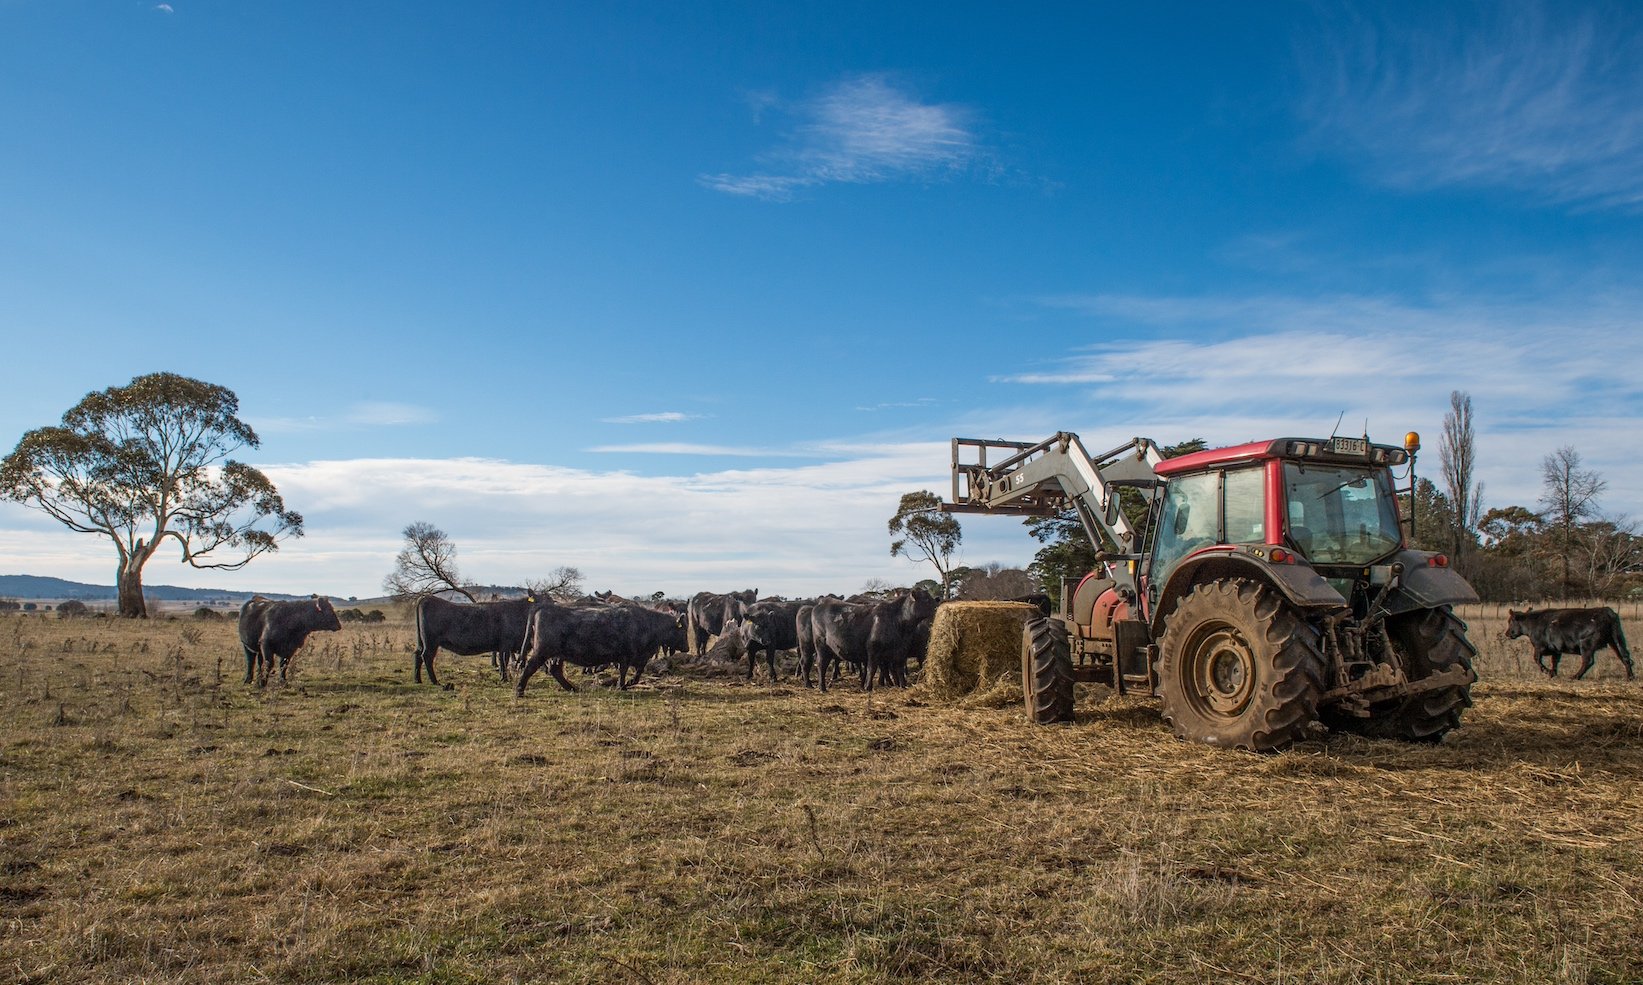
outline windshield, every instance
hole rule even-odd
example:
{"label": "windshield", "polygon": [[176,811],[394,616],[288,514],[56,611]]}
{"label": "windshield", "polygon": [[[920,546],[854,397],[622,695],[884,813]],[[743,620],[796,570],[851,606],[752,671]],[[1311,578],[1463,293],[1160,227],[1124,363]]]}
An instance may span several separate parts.
{"label": "windshield", "polygon": [[1286,462],[1284,468],[1289,537],[1295,547],[1314,564],[1364,564],[1380,559],[1400,547],[1401,533],[1396,495],[1385,471]]}

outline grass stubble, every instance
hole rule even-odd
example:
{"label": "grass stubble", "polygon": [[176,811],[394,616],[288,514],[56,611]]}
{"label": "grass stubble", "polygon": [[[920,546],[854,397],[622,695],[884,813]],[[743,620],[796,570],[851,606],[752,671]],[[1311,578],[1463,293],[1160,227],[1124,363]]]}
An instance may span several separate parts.
{"label": "grass stubble", "polygon": [[1643,685],[1625,684],[1603,656],[1592,682],[1546,681],[1485,615],[1472,625],[1482,677],[1463,727],[1437,747],[1336,736],[1269,757],[1225,752],[1173,740],[1150,702],[1082,688],[1075,724],[1032,728],[1014,708],[953,707],[899,691],[830,691],[673,671],[626,693],[592,685],[573,695],[540,685],[517,701],[480,658],[444,658],[447,688],[411,684],[408,624],[317,635],[297,658],[292,683],[261,690],[246,686],[231,623],[0,619],[0,979],[22,982],[950,982],[1630,982],[1643,980]]}

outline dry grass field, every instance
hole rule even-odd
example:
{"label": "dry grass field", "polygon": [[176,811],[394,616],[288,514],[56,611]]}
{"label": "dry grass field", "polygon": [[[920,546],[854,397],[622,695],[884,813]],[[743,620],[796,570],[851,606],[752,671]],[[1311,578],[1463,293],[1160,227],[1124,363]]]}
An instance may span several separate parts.
{"label": "dry grass field", "polygon": [[1523,643],[1499,640],[1504,612],[1469,612],[1483,676],[1464,726],[1435,748],[1336,736],[1268,757],[1177,743],[1148,702],[1083,690],[1075,725],[1031,728],[1014,708],[946,707],[905,692],[813,692],[788,684],[667,673],[626,694],[595,686],[570,695],[541,680],[516,701],[480,658],[441,658],[451,689],[410,683],[410,626],[400,623],[314,636],[286,686],[246,687],[231,623],[0,618],[0,980],[24,982],[1014,982],[1638,982],[1643,977],[1643,684],[1624,683],[1612,655],[1602,654],[1592,681],[1538,678]]}

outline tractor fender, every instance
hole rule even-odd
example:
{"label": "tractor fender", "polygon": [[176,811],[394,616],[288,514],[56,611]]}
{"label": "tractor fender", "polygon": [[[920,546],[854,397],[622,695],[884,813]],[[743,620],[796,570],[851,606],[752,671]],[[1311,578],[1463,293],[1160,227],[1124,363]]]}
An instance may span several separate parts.
{"label": "tractor fender", "polygon": [[1273,563],[1267,558],[1267,548],[1262,545],[1211,548],[1190,556],[1175,567],[1151,612],[1151,625],[1155,637],[1162,635],[1164,618],[1173,610],[1178,600],[1192,591],[1195,586],[1204,581],[1243,578],[1257,580],[1272,586],[1296,606],[1303,609],[1334,609],[1348,606],[1347,600],[1311,567],[1305,564]]}
{"label": "tractor fender", "polygon": [[1429,609],[1447,605],[1475,603],[1480,599],[1474,588],[1457,572],[1446,566],[1439,567],[1431,564],[1436,553],[1409,549],[1401,551],[1390,562],[1402,566],[1402,571],[1397,587],[1387,593],[1385,601],[1390,614],[1394,615],[1419,609]]}

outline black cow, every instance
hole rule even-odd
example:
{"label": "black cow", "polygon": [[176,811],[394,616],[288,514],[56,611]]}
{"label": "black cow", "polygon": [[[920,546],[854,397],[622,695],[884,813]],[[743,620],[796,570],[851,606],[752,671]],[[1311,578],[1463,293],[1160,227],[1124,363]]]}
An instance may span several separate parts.
{"label": "black cow", "polygon": [[[612,663],[618,667],[618,687],[624,690],[637,682],[650,658],[668,641],[675,639],[681,627],[681,617],[672,612],[658,611],[636,603],[594,606],[564,606],[545,600],[532,608],[529,620],[524,663],[515,686],[516,695],[523,696],[529,678],[545,664],[556,681],[566,690],[577,690],[562,673],[565,661],[589,668]],[[625,677],[628,667],[635,669],[632,682]]]}
{"label": "black cow", "polygon": [[812,644],[819,659],[820,686],[825,692],[830,677],[835,677],[841,662],[847,661],[860,666],[862,687],[870,690],[876,682],[906,686],[907,661],[920,653],[921,646],[927,643],[929,628],[938,604],[937,600],[918,590],[898,590],[875,602],[854,603],[827,598],[818,601],[811,610]]}
{"label": "black cow", "polygon": [[1052,616],[1052,609],[1053,601],[1047,592],[1035,592],[1016,597],[1010,600],[1032,605],[1038,608],[1044,617]]}
{"label": "black cow", "polygon": [[438,684],[434,663],[441,647],[458,655],[495,654],[500,676],[507,681],[510,666],[521,647],[533,601],[529,598],[473,603],[455,603],[432,595],[418,601],[416,611],[417,645],[414,657],[414,675],[416,683],[421,683],[424,667],[431,683]]}
{"label": "black cow", "polygon": [[916,656],[922,667],[923,656],[928,644],[930,630],[939,601],[924,592],[915,589],[897,593],[875,607],[875,623],[869,638],[868,667],[870,675],[876,670],[881,682],[907,687],[907,662]]}
{"label": "black cow", "polygon": [[709,638],[722,632],[725,619],[727,603],[736,602],[751,604],[757,599],[757,588],[722,595],[706,592],[699,592],[691,598],[688,604],[688,628],[687,632],[688,652],[694,655],[701,655]]}
{"label": "black cow", "polygon": [[[1509,619],[1505,636],[1511,640],[1527,635],[1534,648],[1537,665],[1551,676],[1556,677],[1562,654],[1580,654],[1584,663],[1574,679],[1582,679],[1594,664],[1596,651],[1604,646],[1610,647],[1625,666],[1627,680],[1634,680],[1634,667],[1618,613],[1610,607],[1567,608],[1520,612],[1508,610]],[[1552,658],[1550,668],[1545,661],[1546,657]]]}
{"label": "black cow", "polygon": [[245,683],[252,683],[254,673],[259,686],[265,685],[278,657],[280,681],[285,682],[290,661],[312,631],[337,631],[341,629],[340,621],[329,600],[317,595],[308,600],[274,601],[258,595],[251,598],[241,608],[238,620],[238,632],[246,660]]}
{"label": "black cow", "polygon": [[745,652],[748,662],[747,678],[751,682],[760,652],[765,654],[772,683],[778,680],[777,651],[796,649],[799,645],[797,622],[798,614],[808,603],[801,600],[766,599],[746,606],[740,610],[739,619],[734,627],[727,627],[723,633],[726,638],[735,637],[737,650]]}

